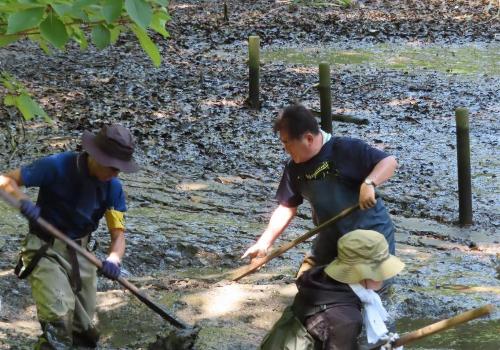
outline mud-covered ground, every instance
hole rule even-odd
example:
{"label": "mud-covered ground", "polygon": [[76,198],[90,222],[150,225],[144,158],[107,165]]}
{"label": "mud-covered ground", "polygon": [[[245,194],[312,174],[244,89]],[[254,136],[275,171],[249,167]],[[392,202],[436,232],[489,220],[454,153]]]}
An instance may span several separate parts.
{"label": "mud-covered ground", "polygon": [[[117,121],[133,129],[138,142],[142,173],[123,177],[129,204],[127,227],[128,246],[124,266],[131,280],[185,321],[202,325],[196,349],[254,349],[294,294],[293,276],[307,245],[300,246],[240,283],[224,282],[225,272],[241,264],[238,258],[264,227],[275,204],[273,196],[286,157],[270,126],[280,108],[295,100],[319,111],[319,99],[313,85],[317,83],[317,66],[270,59],[262,65],[261,91],[263,102],[258,112],[244,106],[247,92],[246,38],[254,33],[261,36],[263,53],[284,48],[305,49],[369,49],[378,44],[424,46],[432,43],[447,49],[472,45],[480,48],[498,45],[498,5],[492,1],[442,2],[363,1],[348,9],[309,2],[230,1],[228,23],[223,21],[220,1],[176,1],[169,6],[173,17],[169,25],[171,40],[160,42],[165,63],[154,69],[135,41],[124,35],[116,46],[100,52],[80,52],[75,48],[49,56],[25,41],[0,50],[0,63],[26,85],[55,120],[50,127],[40,121],[26,123],[23,130],[15,113],[2,107],[0,143],[0,171],[12,168],[43,155],[77,147],[82,129],[97,129],[103,123]],[[398,318],[400,333],[487,303],[500,304],[499,261],[499,200],[498,119],[500,112],[498,62],[487,62],[482,73],[459,74],[439,69],[395,68],[369,64],[332,66],[333,111],[370,119],[370,125],[334,123],[334,134],[362,138],[396,156],[401,164],[396,176],[379,189],[397,225],[398,254],[407,264],[406,272],[397,279],[389,311]],[[34,305],[26,282],[15,279],[11,270],[26,227],[21,217],[0,204],[0,349],[30,348],[39,332]],[[103,333],[102,349],[145,348],[154,341],[156,331],[163,335],[167,324],[114,283],[101,279],[99,286],[99,320]],[[471,149],[474,225],[464,230],[455,225],[458,218],[454,107],[467,106],[471,112]],[[476,323],[421,345],[424,349],[498,349],[500,324],[498,311],[487,321]],[[279,242],[294,238],[311,227],[309,210],[305,206]],[[103,257],[108,241],[103,227],[95,237],[99,243],[96,253]]]}

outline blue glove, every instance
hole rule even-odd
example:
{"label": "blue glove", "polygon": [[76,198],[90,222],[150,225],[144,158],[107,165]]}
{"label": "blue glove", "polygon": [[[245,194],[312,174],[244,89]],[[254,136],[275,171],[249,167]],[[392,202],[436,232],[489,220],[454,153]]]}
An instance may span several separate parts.
{"label": "blue glove", "polygon": [[28,219],[32,221],[36,221],[40,216],[41,211],[40,207],[39,207],[29,200],[27,199],[24,199],[20,200],[20,212]]}
{"label": "blue glove", "polygon": [[104,260],[102,263],[102,267],[101,271],[103,275],[113,280],[115,280],[120,276],[121,270],[119,264],[117,264],[113,262],[108,260]]}

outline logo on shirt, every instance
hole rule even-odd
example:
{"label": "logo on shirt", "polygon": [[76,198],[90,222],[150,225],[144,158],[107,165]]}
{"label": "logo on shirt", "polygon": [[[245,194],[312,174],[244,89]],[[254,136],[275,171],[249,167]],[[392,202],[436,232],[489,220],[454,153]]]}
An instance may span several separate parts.
{"label": "logo on shirt", "polygon": [[314,180],[319,178],[323,178],[328,174],[330,173],[330,168],[331,170],[330,163],[326,161],[322,163],[311,173],[306,173],[304,177],[308,180]]}

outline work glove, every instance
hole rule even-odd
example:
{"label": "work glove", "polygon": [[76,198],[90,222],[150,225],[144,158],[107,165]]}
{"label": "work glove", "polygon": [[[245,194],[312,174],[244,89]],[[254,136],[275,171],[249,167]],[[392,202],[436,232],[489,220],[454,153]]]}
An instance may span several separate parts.
{"label": "work glove", "polygon": [[387,342],[386,344],[381,346],[380,349],[381,350],[403,350],[403,346],[395,347],[393,345],[396,340],[399,339],[399,335],[396,333],[388,333],[384,338]]}
{"label": "work glove", "polygon": [[103,275],[113,280],[116,280],[120,276],[121,270],[119,263],[116,263],[107,259],[102,262],[102,266],[101,271]]}
{"label": "work glove", "polygon": [[24,199],[20,200],[20,212],[28,219],[32,221],[36,221],[40,216],[41,211],[40,207],[39,207],[29,200],[27,199]]}

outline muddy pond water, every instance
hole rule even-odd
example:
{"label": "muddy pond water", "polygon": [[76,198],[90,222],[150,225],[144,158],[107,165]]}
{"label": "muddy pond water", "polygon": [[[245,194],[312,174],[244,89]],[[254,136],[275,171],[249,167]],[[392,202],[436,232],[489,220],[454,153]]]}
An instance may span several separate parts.
{"label": "muddy pond water", "polygon": [[[213,350],[255,349],[263,337],[294,297],[293,280],[294,270],[307,247],[278,259],[253,279],[241,284],[221,283],[220,271],[210,271],[214,266],[239,264],[239,256],[264,226],[271,208],[272,188],[275,184],[239,177],[234,184],[225,176],[217,181],[196,179],[197,187],[181,184],[182,177],[170,179],[155,170],[153,175],[124,179],[131,204],[128,220],[128,254],[123,266],[130,271],[129,278],[155,300],[167,306],[176,316],[189,323],[200,322],[202,327],[196,349]],[[433,229],[427,220],[418,221],[419,225],[403,225],[399,217],[398,243],[405,247],[398,252],[407,264],[407,272],[400,281],[398,301],[406,313],[398,320],[397,331],[402,334],[485,303],[500,305],[500,281],[493,277],[498,270],[493,252],[485,251],[475,255],[463,241],[451,236],[458,228],[448,224]],[[281,62],[292,65],[316,65],[322,61],[345,66],[374,66],[378,69],[399,70],[432,70],[443,76],[459,75],[463,79],[500,76],[500,44],[449,45],[443,46],[408,43],[334,47],[264,48],[262,54],[263,63]],[[39,328],[27,285],[15,279],[10,269],[26,227],[20,216],[0,205],[0,246],[2,267],[0,284],[3,300],[1,314],[0,349],[4,340],[13,348],[28,347],[35,341]],[[100,279],[98,317],[103,336],[101,349],[145,349],[155,338],[157,333],[166,332],[166,323],[137,300],[110,282]],[[474,322],[430,337],[406,348],[411,349],[500,350],[500,318],[498,311],[492,318]],[[493,204],[484,212],[494,212],[498,207],[498,188],[494,175],[487,172],[478,174],[485,182],[476,182],[476,198],[491,198]],[[487,292],[469,294],[438,287],[446,284],[459,284],[489,288]],[[475,152],[484,151],[484,167],[494,173],[499,165],[488,148],[477,146]],[[310,227],[310,218],[306,217],[283,236],[288,241]],[[460,232],[482,248],[484,236],[481,231]],[[433,156],[430,145],[416,162],[423,163]],[[25,333],[14,328],[19,321],[31,326]],[[422,206],[430,207],[431,196],[426,194],[421,196]],[[482,137],[497,142],[494,133],[489,130]],[[441,196],[453,202],[451,191],[446,189]],[[415,108],[403,116],[402,123],[408,115],[415,116]],[[96,251],[104,257],[106,244]],[[410,191],[409,186],[397,192],[399,202],[401,192]],[[498,244],[498,235],[487,243]],[[442,187],[444,176],[436,174]],[[402,203],[395,201],[389,205],[394,208]],[[431,170],[436,171],[438,164],[432,164]],[[409,151],[405,149],[404,157],[409,158]],[[372,133],[380,138],[380,130]],[[421,191],[418,183],[412,187]]]}
{"label": "muddy pond water", "polygon": [[403,44],[391,44],[365,45],[361,47],[345,47],[341,48],[331,47],[313,47],[297,48],[289,47],[264,49],[262,53],[263,62],[273,62],[278,61],[287,63],[311,65],[325,62],[335,65],[360,65],[369,64],[384,68],[399,69],[431,69],[442,73],[500,75],[500,44],[492,43],[445,46],[441,45],[428,45],[410,42]]}

